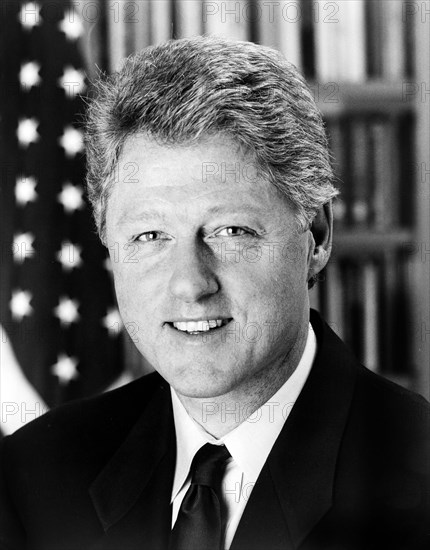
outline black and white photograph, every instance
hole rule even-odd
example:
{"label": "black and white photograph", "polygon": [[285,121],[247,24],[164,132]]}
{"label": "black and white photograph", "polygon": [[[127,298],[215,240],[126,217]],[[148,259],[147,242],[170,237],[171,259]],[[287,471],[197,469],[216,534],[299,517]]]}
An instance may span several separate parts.
{"label": "black and white photograph", "polygon": [[0,550],[428,550],[430,539],[430,0],[0,0]]}

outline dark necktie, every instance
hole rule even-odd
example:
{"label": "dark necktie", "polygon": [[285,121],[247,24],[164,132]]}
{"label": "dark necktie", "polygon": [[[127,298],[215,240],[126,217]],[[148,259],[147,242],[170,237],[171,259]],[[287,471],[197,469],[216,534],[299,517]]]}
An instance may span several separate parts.
{"label": "dark necktie", "polygon": [[183,499],[176,522],[172,531],[169,550],[220,550],[225,520],[225,516],[221,494],[221,487],[227,459],[231,456],[225,446],[206,444],[195,455],[191,465],[191,484]]}

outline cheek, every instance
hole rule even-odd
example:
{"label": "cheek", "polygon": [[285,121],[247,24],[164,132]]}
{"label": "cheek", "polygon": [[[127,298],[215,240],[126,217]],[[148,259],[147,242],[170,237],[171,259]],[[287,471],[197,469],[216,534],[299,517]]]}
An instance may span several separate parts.
{"label": "cheek", "polygon": [[138,271],[124,264],[118,264],[113,268],[114,284],[118,303],[122,316],[128,318],[142,315],[151,302],[150,296],[155,294],[151,293],[148,279],[143,276],[139,276]]}
{"label": "cheek", "polygon": [[306,262],[306,258],[301,249],[291,249],[283,248],[276,257],[264,258],[259,262],[253,265],[248,271],[247,277],[249,282],[258,294],[267,296],[271,302],[280,298],[284,297],[289,298],[301,293],[306,287],[307,275]]}
{"label": "cheek", "polygon": [[130,284],[118,269],[114,273],[114,281],[115,291],[117,299],[119,309],[124,322],[125,323],[129,322],[135,318],[136,314],[134,308],[135,299],[135,294],[132,290],[133,285]]}
{"label": "cheek", "polygon": [[301,316],[306,296],[307,290],[305,262],[300,258],[296,261],[281,261],[259,265],[258,270],[254,270],[253,276],[249,278],[249,285],[246,299],[248,318],[258,320],[263,323],[267,322],[282,326]]}

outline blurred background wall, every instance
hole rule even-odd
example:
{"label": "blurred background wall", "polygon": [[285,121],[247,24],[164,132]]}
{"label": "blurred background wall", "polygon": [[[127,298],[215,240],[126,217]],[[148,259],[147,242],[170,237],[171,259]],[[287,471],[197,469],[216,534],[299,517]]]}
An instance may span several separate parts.
{"label": "blurred background wall", "polygon": [[1,312],[2,334],[0,382],[1,426],[6,433],[54,406],[70,399],[93,394],[127,381],[151,369],[133,348],[134,328],[123,329],[115,304],[106,253],[96,238],[84,191],[85,161],[80,126],[86,96],[97,73],[117,70],[126,56],[147,46],[167,39],[214,33],[239,40],[249,40],[277,48],[305,74],[326,121],[340,196],[335,205],[335,236],[332,258],[311,294],[311,302],[368,367],[427,396],[429,392],[430,304],[430,171],[429,152],[430,102],[429,47],[430,1],[393,0],[227,0],[40,0],[36,2],[4,0],[0,7],[0,64],[1,76],[0,133]]}

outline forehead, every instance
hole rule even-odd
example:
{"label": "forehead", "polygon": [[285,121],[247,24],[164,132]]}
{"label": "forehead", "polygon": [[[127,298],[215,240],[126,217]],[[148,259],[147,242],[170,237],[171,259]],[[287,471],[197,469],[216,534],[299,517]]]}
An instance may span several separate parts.
{"label": "forehead", "polygon": [[256,180],[257,165],[251,154],[244,151],[240,144],[229,137],[218,134],[214,136],[208,136],[190,144],[162,144],[144,135],[133,135],[124,144],[117,168],[118,173],[128,180],[126,172],[132,172],[131,162],[135,172],[134,176],[142,180],[149,187],[163,185],[165,182],[159,180],[167,172],[173,184],[186,184],[181,178],[185,175],[197,183],[203,184],[209,181],[221,183],[229,179],[239,183],[246,180]]}
{"label": "forehead", "polygon": [[252,155],[243,151],[239,144],[227,137],[219,135],[206,138],[193,145],[162,145],[144,135],[130,137],[125,144],[117,166],[115,182],[108,206],[108,213],[129,217],[138,216],[147,211],[162,210],[171,208],[178,209],[205,211],[209,209],[214,213],[227,207],[231,210],[259,210],[270,209],[271,203],[287,203],[276,188],[262,177]]}

